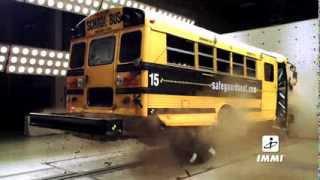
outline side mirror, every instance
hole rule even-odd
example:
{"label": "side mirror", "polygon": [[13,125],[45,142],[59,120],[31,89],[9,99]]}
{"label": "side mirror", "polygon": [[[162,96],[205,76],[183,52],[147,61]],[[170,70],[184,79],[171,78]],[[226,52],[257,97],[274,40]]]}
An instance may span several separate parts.
{"label": "side mirror", "polygon": [[296,81],[298,77],[296,76],[298,76],[296,71],[294,71],[293,74],[293,79],[296,79]]}
{"label": "side mirror", "polygon": [[292,64],[290,64],[289,73],[288,71],[288,76],[289,86],[290,90],[293,90],[293,87],[296,86],[298,79],[298,74],[296,70],[296,67]]}

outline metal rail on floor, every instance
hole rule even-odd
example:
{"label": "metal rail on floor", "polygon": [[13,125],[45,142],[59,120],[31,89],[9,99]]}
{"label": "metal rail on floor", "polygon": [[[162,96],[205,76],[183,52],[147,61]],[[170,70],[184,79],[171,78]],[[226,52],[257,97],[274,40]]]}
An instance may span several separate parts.
{"label": "metal rail on floor", "polygon": [[92,170],[83,172],[71,172],[63,175],[59,175],[50,177],[47,177],[40,180],[63,180],[77,178],[81,177],[92,176],[102,174],[106,174],[111,173],[117,171],[139,167],[142,163],[141,161],[135,161],[129,163],[118,165],[102,168]]}

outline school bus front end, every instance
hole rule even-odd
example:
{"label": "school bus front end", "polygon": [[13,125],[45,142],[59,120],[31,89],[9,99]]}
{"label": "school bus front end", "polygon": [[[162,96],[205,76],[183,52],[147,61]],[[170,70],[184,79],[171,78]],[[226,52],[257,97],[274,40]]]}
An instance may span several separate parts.
{"label": "school bus front end", "polygon": [[147,115],[146,100],[145,95],[136,91],[148,86],[147,72],[140,69],[140,65],[141,61],[144,57],[144,23],[145,19],[143,11],[137,9],[127,8],[115,8],[100,12],[87,18],[84,22],[83,30],[80,29],[78,36],[71,41],[71,54],[70,69],[67,74],[66,81],[66,112],[45,114],[39,113],[31,113],[28,117],[31,125],[68,130],[101,134],[110,133],[122,133],[126,127],[134,127],[144,123]]}

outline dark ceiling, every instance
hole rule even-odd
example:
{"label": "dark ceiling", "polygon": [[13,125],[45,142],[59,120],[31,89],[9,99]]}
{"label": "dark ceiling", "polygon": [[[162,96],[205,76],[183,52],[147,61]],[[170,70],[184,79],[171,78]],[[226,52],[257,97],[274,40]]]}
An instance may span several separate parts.
{"label": "dark ceiling", "polygon": [[[315,0],[227,0],[174,0],[139,0],[139,1],[189,17],[195,20],[197,25],[219,33],[223,33],[268,26],[309,19],[318,17],[318,2]],[[67,50],[69,45],[70,35],[70,30],[83,16],[73,14],[21,3],[14,0],[0,0],[0,42],[22,44],[39,47],[61,49]],[[62,19],[62,25],[61,30],[54,25],[56,15]],[[56,38],[59,33],[63,42],[57,44]]]}
{"label": "dark ceiling", "polygon": [[222,33],[254,28],[267,26],[286,23],[296,21],[314,18],[318,16],[318,0],[200,0],[174,0],[176,1],[168,0],[141,0],[147,3],[152,4],[192,18],[195,19],[198,25],[208,28],[219,33]]}

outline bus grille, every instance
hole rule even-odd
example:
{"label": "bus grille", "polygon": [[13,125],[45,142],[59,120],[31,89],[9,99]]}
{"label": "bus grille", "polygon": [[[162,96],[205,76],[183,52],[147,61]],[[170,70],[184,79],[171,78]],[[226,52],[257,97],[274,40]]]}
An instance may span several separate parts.
{"label": "bus grille", "polygon": [[111,88],[92,88],[88,89],[88,105],[91,106],[112,106],[113,104],[113,89]]}

